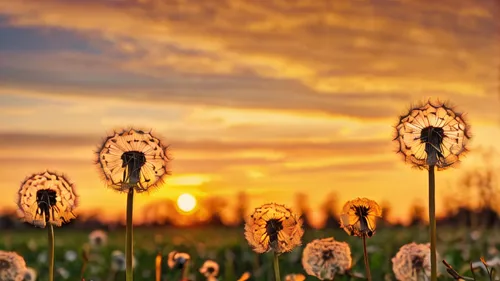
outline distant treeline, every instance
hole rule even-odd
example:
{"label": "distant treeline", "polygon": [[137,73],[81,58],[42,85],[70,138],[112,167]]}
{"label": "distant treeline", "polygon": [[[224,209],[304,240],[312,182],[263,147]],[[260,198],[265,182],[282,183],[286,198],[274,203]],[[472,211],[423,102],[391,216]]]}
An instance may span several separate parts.
{"label": "distant treeline", "polygon": [[[441,204],[444,208],[444,214],[438,218],[438,224],[476,229],[500,226],[500,194],[498,170],[492,163],[493,152],[487,151],[481,165],[473,169],[467,170],[462,170],[462,176],[453,187],[447,187],[446,196]],[[173,225],[182,227],[197,226],[208,226],[241,227],[244,223],[244,218],[251,210],[249,206],[249,196],[244,192],[240,192],[231,200],[215,196],[200,199],[195,212],[187,215],[179,215],[175,202],[171,200],[154,201],[134,213],[134,217],[146,227],[168,226]],[[339,228],[339,212],[342,206],[336,193],[332,192],[326,196],[321,206],[315,206],[323,216],[322,223],[313,225],[320,228]],[[100,220],[100,211],[95,211],[79,215],[76,220],[69,223],[66,227],[71,228],[83,228],[87,229],[123,227],[123,216],[113,222],[106,221],[105,223]],[[291,207],[302,216],[305,228],[311,228],[311,214],[312,208],[308,203],[307,194],[297,193],[295,203]],[[427,216],[425,205],[421,203],[415,203],[410,207],[409,225],[413,226],[426,224]],[[4,211],[0,218],[0,229],[7,229],[29,227],[17,219],[15,210]],[[387,202],[381,202],[382,214],[379,224],[385,227],[398,226],[401,224],[392,222],[387,219],[391,213],[391,205]],[[228,208],[229,202],[233,203],[234,208]]]}
{"label": "distant treeline", "polygon": [[[242,227],[248,205],[242,204],[235,209],[236,220],[226,221],[223,214],[228,212],[223,198],[206,198],[200,205],[200,211],[187,216],[180,216],[175,208],[175,202],[168,200],[155,202],[145,207],[143,212],[137,212],[137,217],[142,216],[141,225],[145,227],[175,226],[182,227],[199,226],[238,227]],[[474,229],[500,227],[500,214],[489,206],[483,206],[479,208],[474,208],[464,204],[448,210],[445,215],[438,218],[437,224],[460,227],[466,227]],[[124,227],[123,221],[119,220],[102,222],[99,218],[99,211],[94,213],[88,213],[80,216],[75,220],[70,222],[65,228],[91,229],[101,228],[106,229]],[[339,220],[338,207],[334,192],[328,196],[320,208],[324,215],[323,223],[318,227],[323,228],[339,228]],[[33,226],[20,222],[16,215],[14,210],[0,215],[0,229],[12,229],[32,227]],[[409,222],[410,226],[426,225],[427,213],[422,204],[415,204],[411,207]],[[312,228],[313,226],[310,221],[310,207],[306,204],[307,200],[305,195],[297,194],[297,204],[294,209],[302,214],[303,223],[305,228]],[[390,222],[386,219],[392,210],[388,204],[382,204],[383,216],[378,223],[380,227],[401,226],[401,223]],[[244,203],[242,199],[246,198],[246,194],[240,194],[239,202]],[[179,221],[184,217],[186,221]]]}

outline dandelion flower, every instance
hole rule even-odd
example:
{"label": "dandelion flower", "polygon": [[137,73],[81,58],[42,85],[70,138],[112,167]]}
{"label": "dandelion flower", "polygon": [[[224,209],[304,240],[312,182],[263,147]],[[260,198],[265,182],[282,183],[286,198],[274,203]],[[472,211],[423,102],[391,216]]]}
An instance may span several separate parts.
{"label": "dandelion flower", "polygon": [[245,238],[256,253],[264,253],[272,250],[276,253],[288,252],[292,250],[297,246],[301,245],[301,239],[304,232],[302,228],[302,220],[288,208],[283,205],[274,203],[270,203],[257,208],[247,221],[245,225]]}
{"label": "dandelion flower", "polygon": [[183,269],[187,262],[191,259],[189,254],[181,252],[173,251],[171,251],[168,255],[167,263],[169,267],[169,268],[173,269],[175,268],[179,269]]}
{"label": "dandelion flower", "polygon": [[431,166],[436,166],[438,170],[442,170],[459,163],[459,157],[467,152],[467,144],[471,137],[470,128],[464,119],[464,114],[455,111],[445,103],[442,102],[429,100],[427,103],[413,107],[407,114],[400,117],[398,123],[395,128],[396,132],[394,140],[399,146],[398,153],[402,154],[406,162],[420,169],[427,169]]}
{"label": "dandelion flower", "polygon": [[18,255],[17,253],[13,252],[0,251],[0,280],[5,281],[22,281],[24,277],[24,274],[26,270],[26,265],[25,261],[22,256]]}
{"label": "dandelion flower", "polygon": [[392,258],[393,268],[394,273],[397,280],[403,281],[415,281],[419,280],[419,277],[425,275],[426,277],[430,277],[431,268],[430,253],[430,244],[417,244],[413,242],[401,247],[396,256]]}
{"label": "dandelion flower", "polygon": [[352,264],[351,251],[349,245],[344,242],[340,242],[336,241],[332,238],[325,238],[323,239],[317,239],[307,244],[303,251],[302,264],[307,274],[314,276],[321,280],[333,280],[336,274],[344,274],[351,268]]}
{"label": "dandelion flower", "polygon": [[302,274],[289,274],[285,276],[285,281],[303,281],[307,278]]}
{"label": "dandelion flower", "polygon": [[34,174],[29,177],[22,183],[18,193],[18,205],[19,209],[22,213],[22,217],[23,221],[30,223],[38,227],[44,228],[47,223],[56,226],[60,226],[64,223],[68,222],[76,217],[74,211],[77,205],[77,195],[75,194],[74,187],[65,176],[54,172],[46,171],[38,174]]}
{"label": "dandelion flower", "polygon": [[93,230],[89,235],[89,242],[92,247],[96,248],[104,246],[107,244],[108,237],[106,232],[102,230]]}
{"label": "dandelion flower", "polygon": [[169,159],[166,153],[166,148],[159,139],[148,133],[140,130],[130,129],[115,133],[106,139],[97,153],[98,158],[97,162],[101,169],[108,186],[118,191],[126,192],[131,188],[140,193],[148,190],[162,183],[163,177],[168,174],[166,165]]}
{"label": "dandelion flower", "polygon": [[202,275],[208,278],[217,276],[219,272],[219,266],[216,262],[211,260],[206,260],[208,261],[205,261],[201,268],[199,270]]}
{"label": "dandelion flower", "polygon": [[24,273],[22,281],[35,281],[37,278],[37,272],[34,268],[28,267],[27,267]]}
{"label": "dandelion flower", "polygon": [[341,216],[341,227],[350,235],[361,237],[371,237],[375,231],[376,227],[376,218],[381,217],[382,213],[380,206],[376,202],[366,198],[358,198],[348,202],[344,205],[343,210]]}

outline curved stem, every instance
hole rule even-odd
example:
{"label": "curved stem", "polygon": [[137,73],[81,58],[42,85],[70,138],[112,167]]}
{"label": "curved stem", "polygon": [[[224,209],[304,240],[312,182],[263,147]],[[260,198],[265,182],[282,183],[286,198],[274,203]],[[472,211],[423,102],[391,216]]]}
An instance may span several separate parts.
{"label": "curved stem", "polygon": [[126,223],[126,281],[133,281],[133,201],[134,189],[130,187],[127,196],[127,200]]}
{"label": "curved stem", "polygon": [[366,235],[363,235],[362,238],[363,242],[364,260],[366,271],[367,279],[370,281],[372,280],[371,275],[371,273],[369,263],[368,255],[366,247]]}
{"label": "curved stem", "polygon": [[279,254],[275,252],[274,253],[273,263],[275,276],[275,281],[281,281],[280,275],[279,264]]}
{"label": "curved stem", "polygon": [[54,243],[55,245],[54,238],[54,234],[53,225],[50,223],[48,223],[48,250],[49,270],[49,281],[53,281],[54,279]]}
{"label": "curved stem", "polygon": [[431,281],[437,281],[437,269],[436,246],[436,228],[435,205],[435,166],[432,164],[429,168],[429,209],[430,238],[431,250],[430,248],[431,254]]}

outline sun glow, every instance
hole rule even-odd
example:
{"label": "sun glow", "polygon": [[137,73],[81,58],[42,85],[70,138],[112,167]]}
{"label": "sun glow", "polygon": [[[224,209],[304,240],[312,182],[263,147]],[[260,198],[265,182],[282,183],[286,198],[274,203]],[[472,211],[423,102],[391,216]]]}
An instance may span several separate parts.
{"label": "sun glow", "polygon": [[197,202],[196,198],[192,195],[187,193],[184,193],[179,196],[177,200],[177,206],[181,211],[185,212],[189,212],[193,210],[196,206]]}

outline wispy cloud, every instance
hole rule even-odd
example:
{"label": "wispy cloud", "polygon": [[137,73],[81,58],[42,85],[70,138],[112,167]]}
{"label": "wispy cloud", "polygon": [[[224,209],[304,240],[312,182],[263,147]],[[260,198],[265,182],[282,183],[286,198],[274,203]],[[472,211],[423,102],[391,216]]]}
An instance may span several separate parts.
{"label": "wispy cloud", "polygon": [[[497,84],[498,46],[495,34],[497,10],[495,1],[483,1],[480,5],[465,1],[445,1],[423,5],[417,1],[380,1],[376,4],[332,3],[325,1],[310,1],[294,5],[281,3],[269,4],[247,1],[217,1],[210,4],[194,2],[187,5],[168,2],[106,2],[98,1],[72,2],[51,0],[47,1],[5,1],[0,10],[7,17],[9,25],[21,27],[64,29],[100,43],[99,54],[79,50],[78,54],[58,54],[56,59],[47,58],[23,59],[29,65],[22,69],[22,58],[12,58],[20,69],[4,68],[3,74],[11,88],[25,87],[43,92],[89,95],[104,95],[129,98],[249,107],[320,111],[364,117],[377,117],[393,114],[395,106],[416,96],[434,94],[466,100],[468,96],[483,96],[485,100],[492,100]],[[376,101],[386,104],[386,111],[370,106]],[[10,55],[1,60],[8,65]],[[53,63],[47,64],[42,61],[50,59]],[[82,11],[92,12],[92,18]]]}

